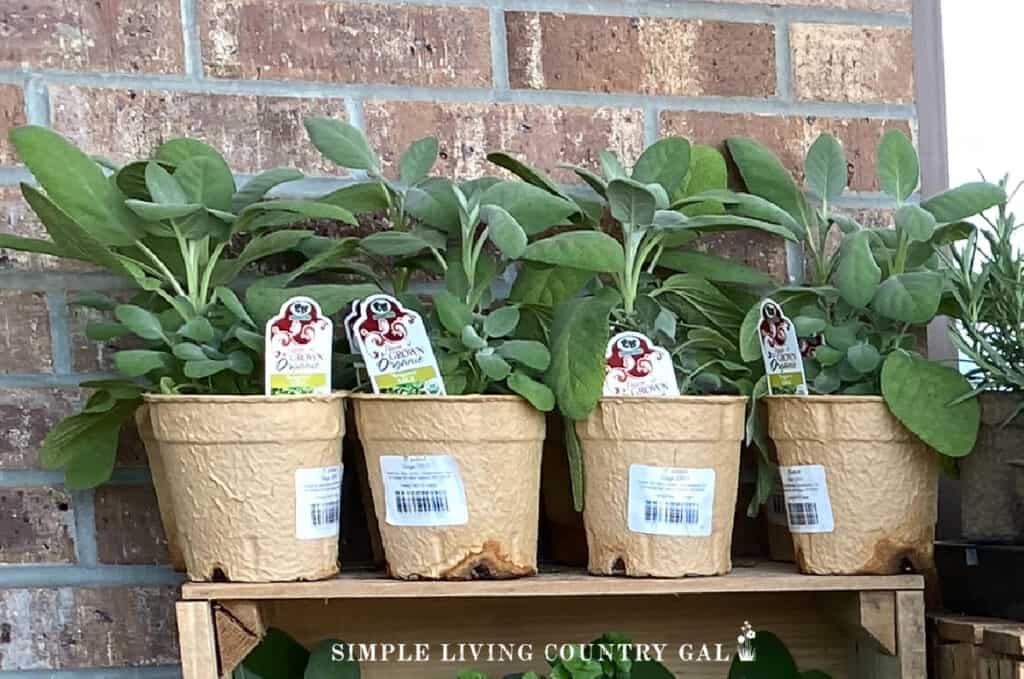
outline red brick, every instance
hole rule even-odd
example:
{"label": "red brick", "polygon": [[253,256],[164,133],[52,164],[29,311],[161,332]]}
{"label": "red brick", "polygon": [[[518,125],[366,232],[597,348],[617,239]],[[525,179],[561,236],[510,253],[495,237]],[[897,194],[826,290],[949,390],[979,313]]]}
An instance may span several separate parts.
{"label": "red brick", "polygon": [[[24,96],[21,88],[14,85],[0,84],[0,165],[10,165],[18,163],[15,151],[9,140],[8,136],[10,129],[26,122]],[[0,35],[3,35],[2,24],[0,22]]]}
{"label": "red brick", "polygon": [[70,495],[64,489],[44,487],[26,487],[22,488],[0,488],[0,564],[59,563],[74,563],[76,559],[73,535],[74,519]]}
{"label": "red brick", "polygon": [[112,71],[124,73],[174,73],[183,71],[183,45],[180,6],[175,0],[102,0],[71,2],[64,0],[27,0],[23,2],[7,2],[0,10],[0,68],[22,67],[82,71]]}
{"label": "red brick", "polygon": [[512,87],[519,88],[608,92],[631,92],[653,95],[768,97],[776,93],[774,27],[760,24],[636,17],[573,15],[547,13],[511,12],[506,14],[509,72]]}
{"label": "red brick", "polygon": [[125,565],[162,564],[168,562],[167,545],[159,515],[154,488],[149,485],[106,485],[95,489],[95,509],[96,533],[99,562],[104,564]]}
{"label": "red brick", "polygon": [[236,172],[251,173],[279,166],[293,166],[308,172],[338,174],[337,168],[321,156],[309,142],[302,121],[309,115],[328,115],[343,119],[345,115],[343,101],[242,95],[215,95],[183,92],[103,89],[73,86],[51,87],[51,108],[54,127],[91,153],[99,153],[120,161],[148,157],[156,146],[173,137],[192,136],[219,148]]}
{"label": "red brick", "polygon": [[751,230],[736,230],[702,237],[692,248],[698,251],[712,253],[768,273],[780,284],[786,284],[788,271],[785,241],[781,238],[773,235]]}
{"label": "red brick", "polygon": [[306,2],[282,2],[262,0],[200,0],[200,21],[203,57],[209,75],[228,78],[299,80],[321,80],[346,83],[373,83],[446,87],[488,87],[491,83],[491,67],[488,12],[480,8],[399,6],[316,1]]}
{"label": "red brick", "polygon": [[[457,104],[371,101],[364,105],[365,125],[372,143],[379,148],[385,165],[394,166],[400,153],[414,140],[429,135],[439,135],[441,152],[435,173],[470,178],[499,171],[485,159],[487,152],[504,150],[549,171],[555,170],[560,162],[594,165],[599,149],[610,147],[626,159],[634,159],[643,148],[643,114],[637,109],[591,108],[473,103]],[[575,175],[560,173],[561,178],[567,179]]]}
{"label": "red brick", "polygon": [[4,630],[0,643],[0,670],[32,670],[138,667],[178,664],[179,660],[174,610],[177,588],[169,586],[148,587],[42,588],[0,589],[0,630]]}
{"label": "red brick", "polygon": [[785,6],[831,9],[842,9],[899,13],[911,13],[913,0],[704,0],[708,2],[723,2],[758,5]]}
{"label": "red brick", "polygon": [[81,394],[77,388],[5,388],[0,391],[0,469],[36,468],[39,464],[38,450],[45,435],[60,419],[75,412],[81,402]]}
{"label": "red brick", "polygon": [[866,103],[912,103],[914,99],[914,60],[912,32],[904,28],[796,23],[790,26],[794,94],[798,99]]}
{"label": "red brick", "polygon": [[53,373],[51,351],[49,317],[45,298],[42,293],[7,290],[0,290],[0,374],[18,374],[43,372]]}
{"label": "red brick", "polygon": [[826,132],[833,134],[842,142],[848,159],[851,189],[859,191],[876,191],[880,189],[877,179],[877,147],[884,132],[889,129],[898,129],[909,135],[912,130],[908,121],[859,118],[847,119],[808,117],[784,117],[749,114],[729,114],[681,111],[677,112],[663,112],[661,118],[661,131],[663,135],[681,135],[696,143],[722,145],[729,136],[744,136],[753,138],[769,147],[777,154],[784,165],[792,171],[799,182],[803,181],[804,158],[808,149],[819,134]]}

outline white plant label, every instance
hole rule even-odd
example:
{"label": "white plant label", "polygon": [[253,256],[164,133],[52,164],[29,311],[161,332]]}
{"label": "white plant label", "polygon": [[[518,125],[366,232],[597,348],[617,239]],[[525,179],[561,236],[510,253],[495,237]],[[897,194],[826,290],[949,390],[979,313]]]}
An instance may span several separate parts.
{"label": "white plant label", "polygon": [[800,346],[793,323],[785,315],[780,305],[770,299],[765,299],[760,306],[760,322],[758,328],[758,336],[766,372],[768,392],[772,395],[809,395]]}
{"label": "white plant label", "polygon": [[291,394],[329,394],[331,390],[331,371],[333,323],[324,316],[318,304],[310,297],[293,297],[283,304],[278,315],[268,321],[265,330],[265,394],[269,396]]}
{"label": "white plant label", "polygon": [[802,465],[800,466],[781,466],[780,469],[789,529],[793,533],[831,533],[834,529],[834,520],[827,485],[825,471],[823,465]]}
{"label": "white plant label", "polygon": [[300,468],[295,470],[296,523],[295,533],[298,540],[336,538],[340,531],[342,479],[343,471],[342,464],[318,468]]}
{"label": "white plant label", "polygon": [[362,355],[374,393],[446,395],[445,388],[423,320],[418,313],[404,308],[398,300],[388,295],[376,294],[363,300],[352,333]]}
{"label": "white plant label", "polygon": [[603,388],[603,396],[675,397],[680,395],[671,357],[665,349],[656,345],[645,335],[635,332],[622,332],[611,338],[606,350],[606,373]]}
{"label": "white plant label", "polygon": [[708,468],[686,468],[666,467],[632,464],[629,471],[628,526],[632,532],[658,535],[704,537],[711,535],[715,488],[715,470]]}
{"label": "white plant label", "polygon": [[465,525],[468,521],[468,511],[464,487],[457,460],[447,455],[426,455],[404,456],[381,456],[380,463],[384,488],[386,511],[386,522],[393,526],[446,526]]}
{"label": "white plant label", "polygon": [[[354,300],[351,305],[349,313],[344,317],[343,326],[350,353],[355,355],[359,355],[361,350],[355,338],[354,329],[355,324],[359,317],[361,304],[361,300]],[[365,379],[365,365],[362,361],[358,361],[354,364],[355,376],[357,385],[362,385]]]}

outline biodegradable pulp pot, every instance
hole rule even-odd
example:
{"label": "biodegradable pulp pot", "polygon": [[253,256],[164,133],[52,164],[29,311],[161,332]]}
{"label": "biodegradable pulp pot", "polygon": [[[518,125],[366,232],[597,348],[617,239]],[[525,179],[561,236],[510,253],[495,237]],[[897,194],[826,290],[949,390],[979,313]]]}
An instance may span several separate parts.
{"label": "biodegradable pulp pot", "polygon": [[822,465],[834,522],[833,532],[793,533],[795,560],[801,572],[813,574],[897,574],[907,565],[923,573],[933,569],[933,546],[936,520],[939,464],[937,454],[902,425],[891,412],[881,396],[778,396],[767,398],[770,434],[776,445],[780,466]]}
{"label": "biodegradable pulp pot", "polygon": [[163,459],[160,452],[159,445],[155,438],[148,405],[144,404],[135,411],[136,426],[145,449],[156,496],[160,518],[163,526],[170,562],[175,571],[185,571],[185,563],[173,509],[172,501]]}
{"label": "biodegradable pulp pot", "polygon": [[[517,396],[494,395],[442,396],[438,397],[352,394],[358,431],[366,456],[368,475],[389,572],[394,577],[404,579],[442,579],[509,578],[536,574],[541,463],[546,417]],[[398,525],[410,515],[399,514],[395,496],[400,492],[417,492],[415,484],[401,488],[390,471],[386,496],[384,467],[431,456],[458,471],[465,497],[464,522],[445,519],[445,525]],[[461,504],[458,492],[445,485],[446,500],[454,512]]]}
{"label": "biodegradable pulp pot", "polygon": [[344,432],[343,393],[320,396],[270,396],[147,395],[154,435],[159,446],[189,577],[194,580],[221,578],[237,582],[263,582],[323,579],[338,573],[338,533],[310,537],[310,502],[319,501],[316,511],[337,513],[340,496],[299,494],[297,487],[318,481],[341,465],[341,443]]}
{"label": "biodegradable pulp pot", "polygon": [[[665,577],[726,574],[731,570],[730,550],[736,502],[746,397],[702,396],[670,398],[603,398],[587,419],[576,424],[584,460],[585,492],[585,521],[589,554],[589,570],[592,574]],[[708,479],[713,470],[713,497],[707,499],[711,508],[710,535],[671,535],[635,532],[629,528],[631,473],[650,467],[684,469]],[[705,522],[708,505],[699,509]],[[638,493],[633,502],[647,502]],[[657,495],[643,495],[658,503]]]}
{"label": "biodegradable pulp pot", "polygon": [[981,408],[981,425],[976,445],[971,453],[960,461],[962,486],[961,513],[962,535],[964,539],[981,542],[1001,542],[1014,543],[1024,541],[1024,498],[1017,493],[1016,474],[1011,464],[1015,459],[1024,457],[1024,416],[1017,416],[1007,423],[1024,396],[1017,393],[987,392],[979,396]]}

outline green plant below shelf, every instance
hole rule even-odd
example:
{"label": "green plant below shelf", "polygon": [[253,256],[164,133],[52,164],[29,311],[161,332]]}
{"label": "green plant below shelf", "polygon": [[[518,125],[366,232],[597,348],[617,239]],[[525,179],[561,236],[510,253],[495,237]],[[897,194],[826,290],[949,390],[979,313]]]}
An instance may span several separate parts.
{"label": "green plant below shelf", "polygon": [[[810,262],[810,279],[806,285],[785,287],[771,293],[792,319],[805,350],[804,367],[812,394],[881,395],[898,420],[938,452],[955,458],[971,451],[978,428],[978,406],[974,399],[963,397],[971,392],[970,384],[953,368],[926,359],[915,350],[915,339],[949,304],[948,273],[938,254],[947,245],[968,236],[974,228],[966,219],[1006,200],[1004,189],[985,182],[965,184],[918,204],[909,201],[919,184],[919,161],[914,147],[901,132],[887,131],[878,149],[878,179],[883,190],[896,204],[894,229],[868,229],[834,208],[847,187],[847,160],[839,142],[828,134],[820,136],[808,151],[805,164],[806,183],[817,203],[808,200],[778,159],[765,146],[746,138],[730,138],[727,146],[750,193],[735,197],[735,208],[751,216],[765,216],[766,202],[777,208],[778,223],[799,234]],[[756,360],[761,356],[758,337],[759,305],[750,307],[741,330],[741,348],[744,360]],[[764,460],[757,500],[765,500],[775,470]],[[762,383],[755,392],[756,396],[766,391]]]}
{"label": "green plant below shelf", "polygon": [[359,661],[344,658],[345,643],[335,639],[322,640],[308,650],[287,633],[277,628],[269,628],[259,643],[232,672],[232,679],[359,679],[361,674]]}
{"label": "green plant below shelf", "polygon": [[770,632],[758,631],[753,639],[748,642],[755,653],[752,661],[742,661],[738,655],[734,657],[728,675],[728,679],[831,679],[830,675],[818,670],[800,671],[791,653],[779,637]]}

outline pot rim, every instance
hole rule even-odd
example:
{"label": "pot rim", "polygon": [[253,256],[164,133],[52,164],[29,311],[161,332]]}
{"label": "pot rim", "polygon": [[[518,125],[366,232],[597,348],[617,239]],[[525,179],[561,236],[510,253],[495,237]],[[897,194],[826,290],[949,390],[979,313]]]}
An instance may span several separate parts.
{"label": "pot rim", "polygon": [[810,395],[806,396],[790,395],[766,395],[764,398],[770,401],[809,401],[819,403],[872,403],[874,404],[885,403],[884,397],[872,395]]}
{"label": "pot rim", "polygon": [[151,393],[143,394],[144,404],[165,404],[184,403],[191,404],[200,403],[223,404],[252,404],[308,401],[313,402],[326,402],[341,401],[350,395],[347,391],[340,390],[325,394],[297,394],[266,396],[268,395],[235,395],[213,394],[162,394]]}
{"label": "pot rim", "polygon": [[524,398],[518,395],[504,394],[472,394],[450,395],[433,395],[419,394],[413,395],[391,394],[378,394],[362,392],[358,393],[348,393],[347,397],[354,401],[406,402],[413,401],[439,403],[449,402],[454,403],[489,402],[501,402],[505,403],[518,402],[529,403]]}
{"label": "pot rim", "polygon": [[670,397],[630,396],[614,396],[602,397],[597,404],[613,403],[659,403],[682,404],[714,403],[729,404],[748,401],[749,397],[741,395],[682,395]]}

